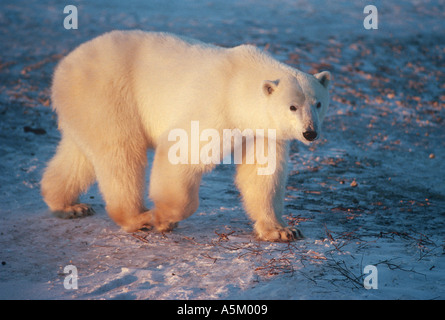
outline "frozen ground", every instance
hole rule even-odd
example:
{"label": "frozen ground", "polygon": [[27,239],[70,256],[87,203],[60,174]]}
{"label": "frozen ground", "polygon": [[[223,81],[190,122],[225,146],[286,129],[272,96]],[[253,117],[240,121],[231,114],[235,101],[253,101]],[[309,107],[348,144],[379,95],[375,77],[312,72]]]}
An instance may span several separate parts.
{"label": "frozen ground", "polygon": [[[371,1],[379,9],[379,30],[363,29],[363,9],[370,1],[252,1],[118,1],[70,2],[79,9],[79,30],[63,29],[63,5],[58,1],[2,1],[0,15],[0,298],[9,299],[445,299],[445,293],[445,62],[445,2],[439,0],[423,1]],[[164,235],[154,232],[125,233],[112,223],[104,211],[104,204],[95,186],[83,198],[96,209],[96,215],[78,220],[59,220],[49,213],[39,194],[39,183],[45,164],[54,153],[59,137],[55,117],[50,107],[49,90],[52,71],[58,60],[80,43],[109,30],[134,28],[175,32],[227,47],[248,42],[266,49],[279,59],[310,73],[329,69],[334,75],[331,109],[325,122],[323,139],[308,147],[296,143],[292,145],[290,171],[286,199],[286,220],[304,231],[306,239],[291,244],[258,242],[252,235],[252,226],[243,211],[232,178],[233,166],[220,166],[203,180],[200,196],[201,206],[195,215],[181,223],[176,231]],[[63,285],[65,265],[76,265],[79,275],[77,290],[66,290]],[[376,265],[378,273],[378,290],[363,289],[365,265]]]}

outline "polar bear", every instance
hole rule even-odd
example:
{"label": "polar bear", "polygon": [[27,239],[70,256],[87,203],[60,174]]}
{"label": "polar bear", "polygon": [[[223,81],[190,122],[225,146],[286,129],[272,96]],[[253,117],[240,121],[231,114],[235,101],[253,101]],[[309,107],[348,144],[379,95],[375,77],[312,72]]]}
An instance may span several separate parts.
{"label": "polar bear", "polygon": [[[275,160],[273,174],[259,175],[257,169],[265,164],[257,162],[237,164],[236,184],[240,191],[245,209],[254,223],[254,228],[259,239],[269,241],[291,241],[302,237],[301,231],[288,226],[282,219],[287,175],[288,142],[295,139],[308,143],[318,138],[329,102],[330,73],[326,71],[310,75],[279,62],[266,53],[250,45],[224,48],[166,33],[135,31],[111,31],[79,46],[59,63],[54,73],[51,96],[62,137],[55,155],[46,168],[41,183],[42,196],[51,210],[66,218],[85,216],[94,212],[90,206],[78,202],[78,196],[97,180],[109,216],[126,231],[133,232],[149,226],[163,232],[172,230],[178,222],[192,215],[198,208],[201,176],[214,168],[215,163],[176,164],[169,161],[169,150],[175,142],[168,138],[170,131],[180,128],[190,133],[191,121],[199,121],[200,131],[209,128],[221,132],[225,129],[262,129],[265,133],[274,131],[274,138],[265,140],[269,147],[272,143]],[[144,206],[144,188],[148,148],[155,149],[149,187],[149,196],[155,206],[149,210]]]}

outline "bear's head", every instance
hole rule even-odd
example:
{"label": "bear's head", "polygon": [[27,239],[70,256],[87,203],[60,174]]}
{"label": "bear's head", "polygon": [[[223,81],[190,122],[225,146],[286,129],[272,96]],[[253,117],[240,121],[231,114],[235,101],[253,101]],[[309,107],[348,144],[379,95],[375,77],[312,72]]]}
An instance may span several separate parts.
{"label": "bear's head", "polygon": [[272,80],[265,80],[262,85],[263,92],[266,98],[266,108],[277,129],[277,137],[287,140],[291,140],[296,139],[306,144],[319,138],[321,131],[321,126],[329,104],[329,87],[331,79],[331,75],[327,70],[314,75],[310,75],[302,72],[296,72],[280,79]]}

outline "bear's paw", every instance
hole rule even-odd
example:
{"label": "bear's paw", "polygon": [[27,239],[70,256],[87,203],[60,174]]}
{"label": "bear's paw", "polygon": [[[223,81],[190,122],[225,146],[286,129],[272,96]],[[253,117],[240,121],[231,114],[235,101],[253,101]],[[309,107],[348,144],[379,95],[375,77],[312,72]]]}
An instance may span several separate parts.
{"label": "bear's paw", "polygon": [[80,218],[88,216],[93,215],[95,212],[92,207],[86,204],[79,203],[81,204],[76,204],[69,206],[62,210],[58,210],[53,212],[54,215],[60,218],[65,219],[73,219]]}
{"label": "bear's paw", "polygon": [[299,229],[291,227],[281,227],[277,228],[268,228],[264,230],[256,230],[257,236],[260,240],[272,242],[289,242],[297,240],[303,239],[304,237],[302,233]]}

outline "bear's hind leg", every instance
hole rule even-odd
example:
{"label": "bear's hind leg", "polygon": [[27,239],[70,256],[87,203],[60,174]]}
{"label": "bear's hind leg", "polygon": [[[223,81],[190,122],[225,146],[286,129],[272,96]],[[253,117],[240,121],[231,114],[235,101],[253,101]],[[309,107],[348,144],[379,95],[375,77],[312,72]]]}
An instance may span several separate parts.
{"label": "bear's hind leg", "polygon": [[41,183],[41,190],[44,200],[56,216],[67,219],[81,217],[93,214],[93,210],[89,205],[78,203],[78,198],[79,194],[86,191],[95,178],[94,168],[90,162],[74,141],[67,137],[63,137],[57,149],[56,154],[49,163],[47,168],[44,173]]}

